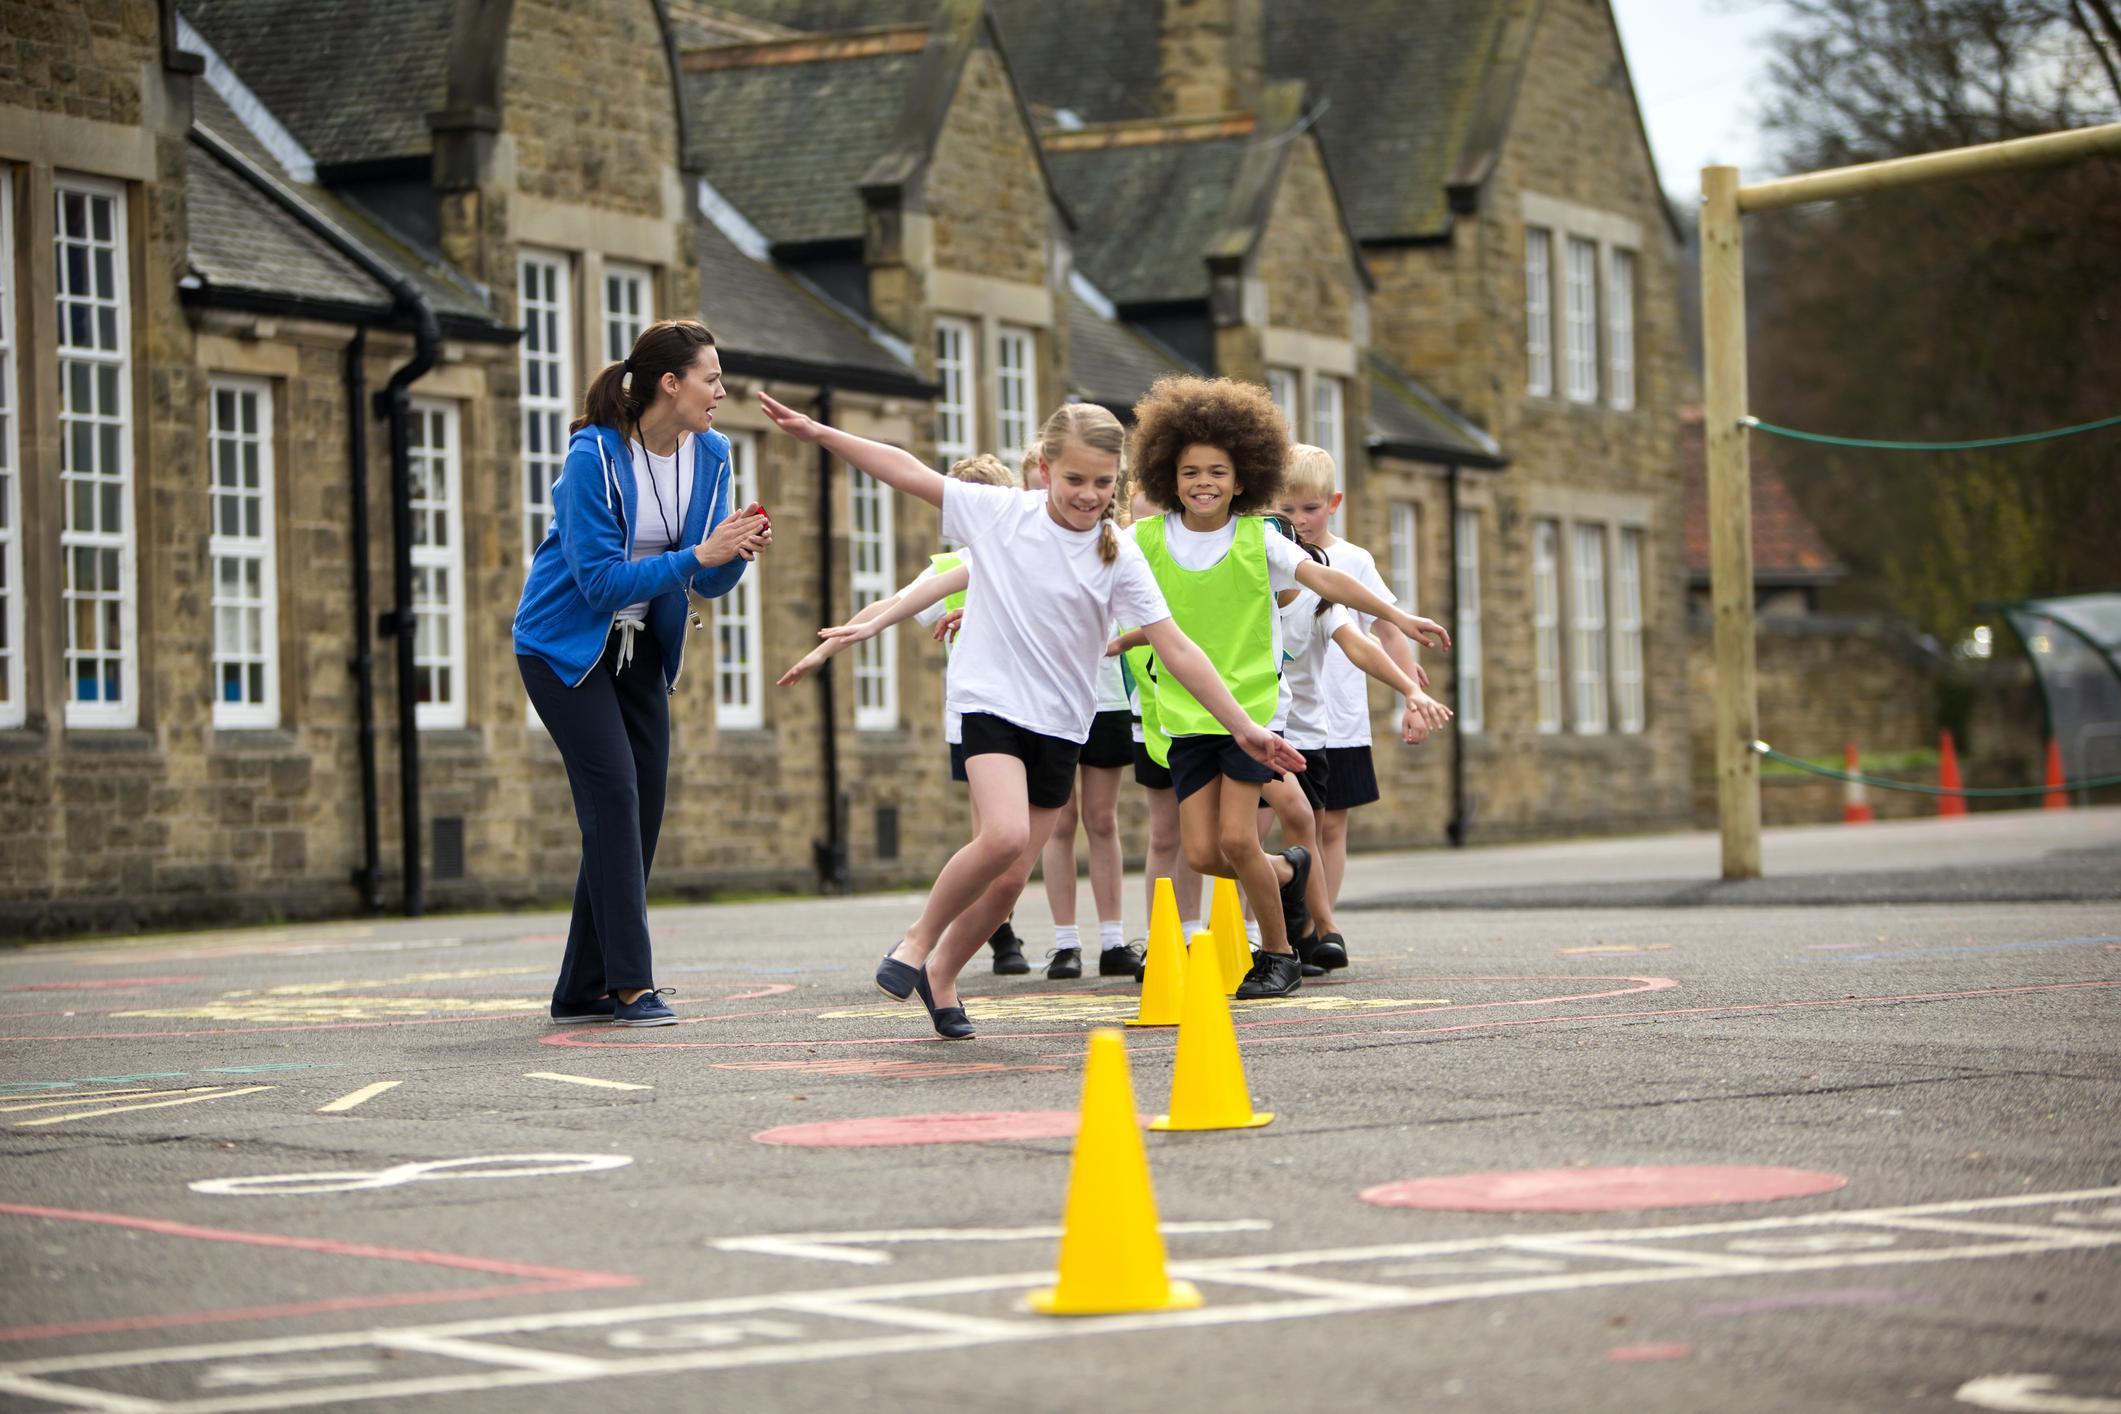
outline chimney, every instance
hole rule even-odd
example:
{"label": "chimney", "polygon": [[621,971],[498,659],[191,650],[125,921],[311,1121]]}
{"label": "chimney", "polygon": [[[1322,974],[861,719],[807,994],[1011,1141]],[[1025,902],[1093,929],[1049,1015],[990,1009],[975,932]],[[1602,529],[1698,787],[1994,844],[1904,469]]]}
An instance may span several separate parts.
{"label": "chimney", "polygon": [[1258,100],[1263,68],[1262,0],[1161,0],[1159,28],[1159,72],[1160,114],[1166,117],[1192,117],[1253,109]]}

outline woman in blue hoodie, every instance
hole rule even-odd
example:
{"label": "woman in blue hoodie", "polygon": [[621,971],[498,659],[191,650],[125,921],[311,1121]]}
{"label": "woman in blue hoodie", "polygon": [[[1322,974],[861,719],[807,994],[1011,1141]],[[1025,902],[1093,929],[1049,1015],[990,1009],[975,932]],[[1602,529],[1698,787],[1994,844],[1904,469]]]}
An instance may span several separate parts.
{"label": "woman in blue hoodie", "polygon": [[610,1020],[626,1026],[668,1025],[677,1019],[654,987],[645,890],[665,806],[670,698],[681,669],[690,592],[712,598],[727,593],[772,535],[762,509],[733,507],[728,440],[712,428],[714,410],[726,395],[713,334],[698,321],[662,321],[643,332],[626,360],[606,366],[591,383],[552,494],[553,518],[532,559],[514,622],[514,644],[528,697],[565,762],[583,844],[566,952],[550,1009],[555,1022]]}

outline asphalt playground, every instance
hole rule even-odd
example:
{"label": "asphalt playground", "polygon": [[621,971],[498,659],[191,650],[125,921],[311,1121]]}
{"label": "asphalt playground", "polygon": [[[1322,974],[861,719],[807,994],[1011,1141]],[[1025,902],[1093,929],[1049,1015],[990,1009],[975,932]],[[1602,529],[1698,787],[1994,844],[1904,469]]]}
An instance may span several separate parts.
{"label": "asphalt playground", "polygon": [[[1358,859],[1342,903],[1354,966],[1287,998],[1232,1007],[1247,1085],[1270,1125],[1144,1138],[1171,1272],[1203,1292],[1198,1310],[1091,1317],[1034,1315],[1024,1294],[1052,1282],[1088,1033],[1135,1015],[1134,985],[966,975],[977,1041],[950,1044],[871,985],[870,968],[918,905],[911,894],[655,909],[658,967],[683,1024],[649,1031],[548,1023],[545,1006],[566,920],[558,913],[389,919],[0,948],[0,1409],[157,1414],[296,1409],[931,1409],[2002,1410],[2121,1413],[2121,809],[1769,831],[1763,881],[1718,885],[1712,836],[1609,839]],[[1159,1113],[1171,1090],[1173,1031],[1126,1032],[1137,1108]],[[1034,945],[1046,935],[1035,889],[1018,918]],[[1129,934],[1142,931],[1140,884],[1128,883]]]}

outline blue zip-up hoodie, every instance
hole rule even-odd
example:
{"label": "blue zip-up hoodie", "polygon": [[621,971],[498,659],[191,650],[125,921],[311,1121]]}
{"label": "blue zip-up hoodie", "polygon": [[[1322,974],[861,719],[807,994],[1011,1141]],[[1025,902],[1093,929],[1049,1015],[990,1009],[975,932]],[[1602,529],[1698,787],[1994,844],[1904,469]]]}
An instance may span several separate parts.
{"label": "blue zip-up hoodie", "polygon": [[633,562],[629,554],[637,494],[631,459],[619,431],[593,423],[572,434],[561,474],[552,487],[553,515],[546,535],[535,549],[513,625],[515,652],[539,657],[569,686],[579,686],[601,658],[618,609],[646,600],[646,623],[661,648],[667,690],[673,690],[681,671],[688,610],[685,587],[711,598],[726,594],[739,582],[747,562],[740,558],[714,568],[700,566],[693,548],[734,511],[728,439],[712,429],[696,436],[692,489],[676,550]]}

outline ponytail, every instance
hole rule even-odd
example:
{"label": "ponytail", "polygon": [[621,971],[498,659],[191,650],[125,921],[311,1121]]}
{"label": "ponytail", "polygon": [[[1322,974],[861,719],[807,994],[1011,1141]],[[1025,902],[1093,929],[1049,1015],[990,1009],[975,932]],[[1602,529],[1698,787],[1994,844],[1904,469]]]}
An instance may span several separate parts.
{"label": "ponytail", "polygon": [[1116,488],[1114,498],[1107,506],[1101,516],[1099,550],[1101,562],[1110,566],[1117,558],[1120,549],[1116,528],[1116,510],[1125,487],[1123,482]]}
{"label": "ponytail", "polygon": [[652,324],[639,335],[625,361],[608,364],[594,377],[584,395],[583,414],[570,425],[570,434],[592,424],[612,427],[624,433],[637,428],[643,414],[661,394],[661,378],[667,373],[683,378],[697,360],[702,349],[715,346],[715,337],[705,324],[695,320],[664,320]]}

